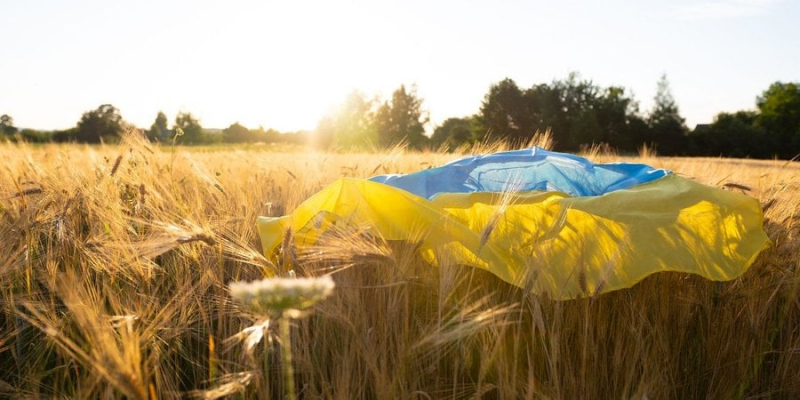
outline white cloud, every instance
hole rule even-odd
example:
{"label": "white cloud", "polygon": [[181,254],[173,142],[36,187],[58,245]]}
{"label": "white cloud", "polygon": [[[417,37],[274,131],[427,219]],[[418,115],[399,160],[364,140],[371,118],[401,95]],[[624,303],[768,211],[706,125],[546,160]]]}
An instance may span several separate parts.
{"label": "white cloud", "polygon": [[763,15],[770,13],[772,9],[783,0],[717,0],[715,1],[700,1],[682,4],[675,6],[675,10],[678,17],[683,20],[714,20],[736,18],[742,18]]}

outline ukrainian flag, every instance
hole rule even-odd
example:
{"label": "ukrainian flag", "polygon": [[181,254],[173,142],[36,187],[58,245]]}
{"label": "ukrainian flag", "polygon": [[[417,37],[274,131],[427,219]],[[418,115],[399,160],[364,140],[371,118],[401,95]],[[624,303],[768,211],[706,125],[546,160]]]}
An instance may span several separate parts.
{"label": "ukrainian flag", "polygon": [[579,156],[533,148],[464,158],[437,168],[406,175],[385,175],[366,180],[342,178],[302,203],[292,214],[277,218],[260,217],[257,224],[266,256],[273,257],[289,229],[299,246],[312,246],[323,232],[340,226],[367,228],[371,234],[389,241],[420,241],[419,252],[433,265],[440,256],[454,262],[485,269],[509,283],[557,299],[571,299],[628,288],[655,272],[670,271],[696,274],[714,281],[732,280],[744,273],[769,242],[763,228],[763,216],[758,200],[745,195],[710,187],[643,164],[623,163],[595,164]]}

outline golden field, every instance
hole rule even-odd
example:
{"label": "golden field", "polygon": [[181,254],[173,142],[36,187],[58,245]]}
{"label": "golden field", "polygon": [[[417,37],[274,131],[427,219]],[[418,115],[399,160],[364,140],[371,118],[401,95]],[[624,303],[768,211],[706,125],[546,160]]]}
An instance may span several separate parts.
{"label": "golden field", "polygon": [[[288,275],[289,264],[300,277],[332,273],[338,285],[333,295],[293,322],[291,331],[298,396],[304,399],[437,399],[441,398],[554,399],[721,399],[800,398],[800,171],[798,162],[617,156],[595,150],[585,155],[596,161],[635,161],[669,169],[708,185],[744,192],[760,200],[765,212],[765,228],[773,243],[741,278],[723,284],[677,273],[655,274],[633,288],[584,299],[559,302],[531,295],[480,270],[445,263],[433,269],[417,257],[412,246],[366,240],[356,235],[339,235],[312,252],[293,252],[290,237],[285,244],[284,263],[274,263],[262,255],[255,224],[256,217],[289,214],[299,203],[343,175],[364,178],[383,173],[406,173],[446,163],[460,155],[442,152],[408,152],[400,148],[372,153],[324,152],[294,148],[280,152],[267,146],[203,149],[150,144],[132,136],[114,146],[0,144],[0,360],[0,398],[282,398],[285,391],[275,323],[262,332],[262,319],[239,308],[229,297],[229,282]],[[494,151],[501,146],[482,146],[456,153]]]}

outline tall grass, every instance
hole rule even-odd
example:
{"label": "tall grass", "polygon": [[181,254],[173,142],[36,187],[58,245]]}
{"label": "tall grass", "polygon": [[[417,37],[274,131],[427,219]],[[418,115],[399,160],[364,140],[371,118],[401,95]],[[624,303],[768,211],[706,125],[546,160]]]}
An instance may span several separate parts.
{"label": "tall grass", "polygon": [[[202,152],[149,144],[131,135],[117,146],[48,145],[34,148],[23,144],[0,144],[0,310],[0,398],[280,398],[284,392],[275,326],[241,310],[229,297],[227,283],[271,276],[332,274],[338,285],[334,295],[317,305],[311,314],[294,322],[291,330],[298,396],[302,398],[549,398],[725,399],[729,398],[800,398],[800,237],[798,214],[800,167],[795,163],[740,160],[660,158],[650,153],[626,161],[643,160],[715,186],[744,191],[760,200],[765,209],[766,228],[773,243],[742,278],[724,284],[675,273],[656,274],[633,288],[584,299],[560,302],[532,295],[477,269],[455,265],[442,255],[437,269],[418,259],[414,243],[389,243],[356,230],[331,232],[311,251],[296,249],[289,234],[277,263],[263,257],[254,224],[257,215],[280,216],[340,176],[366,177],[380,173],[409,172],[438,165],[455,158],[443,152],[409,153],[400,148],[374,154],[309,152],[276,153],[230,149]],[[587,155],[601,161],[620,160],[618,156],[594,149]],[[460,153],[496,150],[496,146],[458,149]]]}

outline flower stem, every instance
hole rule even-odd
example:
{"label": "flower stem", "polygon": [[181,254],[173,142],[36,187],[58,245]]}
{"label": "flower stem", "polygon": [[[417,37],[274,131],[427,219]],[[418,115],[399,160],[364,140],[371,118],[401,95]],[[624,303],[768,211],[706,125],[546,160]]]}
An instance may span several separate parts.
{"label": "flower stem", "polygon": [[292,362],[291,332],[290,330],[291,326],[289,318],[283,318],[280,322],[282,357],[286,396],[286,400],[296,400],[294,373]]}

